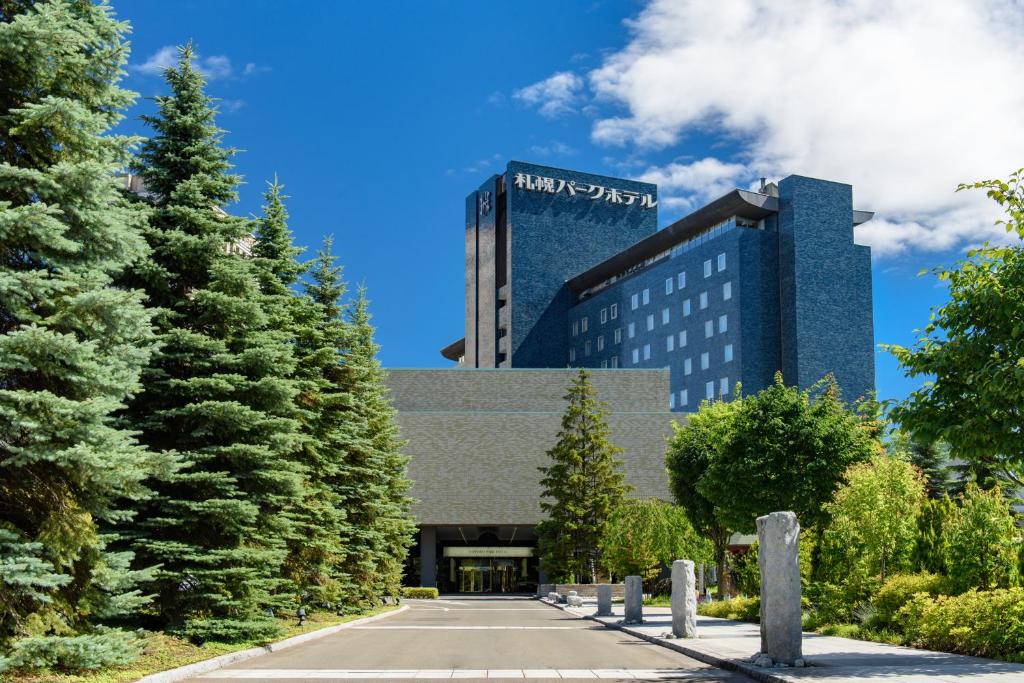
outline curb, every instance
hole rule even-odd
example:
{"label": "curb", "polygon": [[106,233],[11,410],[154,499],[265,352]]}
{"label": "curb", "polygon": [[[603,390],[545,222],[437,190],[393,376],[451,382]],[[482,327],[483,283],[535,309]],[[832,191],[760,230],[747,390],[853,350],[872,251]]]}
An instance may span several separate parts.
{"label": "curb", "polygon": [[395,610],[338,624],[288,638],[284,640],[218,656],[205,660],[148,675],[136,680],[135,683],[172,683],[215,670],[231,664],[250,659],[262,655],[286,649],[336,633],[342,630],[399,614],[409,609],[409,605],[405,604]]}
{"label": "curb", "polygon": [[672,650],[689,657],[722,669],[740,673],[760,683],[792,683],[791,680],[739,660],[721,657],[687,647],[671,641],[639,631],[628,626],[612,622],[604,622],[592,615],[578,615],[568,611],[567,606],[553,603],[543,599],[538,599],[543,603],[577,616],[602,624],[607,628],[611,628],[662,647]]}

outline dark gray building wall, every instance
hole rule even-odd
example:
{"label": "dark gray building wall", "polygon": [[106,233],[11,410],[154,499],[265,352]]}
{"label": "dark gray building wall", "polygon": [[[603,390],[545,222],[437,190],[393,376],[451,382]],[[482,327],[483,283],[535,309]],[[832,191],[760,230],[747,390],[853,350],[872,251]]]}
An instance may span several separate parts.
{"label": "dark gray building wall", "polygon": [[782,369],[786,382],[809,387],[828,373],[834,374],[845,399],[854,400],[874,390],[874,361],[870,253],[869,248],[853,244],[852,189],[849,185],[799,176],[790,176],[781,181],[778,220],[780,245],[779,252]]}
{"label": "dark gray building wall", "polygon": [[565,319],[576,298],[564,287],[565,281],[624,249],[657,229],[657,208],[643,208],[638,200],[629,206],[562,193],[552,194],[515,188],[514,178],[516,173],[550,177],[587,185],[597,185],[656,196],[657,189],[654,185],[513,161],[508,164],[506,179],[508,225],[510,245],[510,357],[512,367],[565,367],[567,342]]}
{"label": "dark gray building wall", "polygon": [[[402,438],[406,439],[415,518],[420,526],[534,525],[541,521],[539,467],[550,461],[545,452],[554,445],[566,405],[564,396],[576,370],[461,369],[429,370],[388,370],[388,383],[396,406]],[[664,457],[673,417],[663,401],[668,392],[668,372],[664,370],[606,371],[595,371],[591,379],[601,399],[608,403],[611,440],[623,449],[624,471],[636,497],[669,497]]]}

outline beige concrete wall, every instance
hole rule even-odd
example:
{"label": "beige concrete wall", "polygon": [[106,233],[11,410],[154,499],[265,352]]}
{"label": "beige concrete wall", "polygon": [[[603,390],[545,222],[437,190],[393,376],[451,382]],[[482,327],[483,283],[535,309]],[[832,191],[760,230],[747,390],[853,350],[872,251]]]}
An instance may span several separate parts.
{"label": "beige concrete wall", "polygon": [[[576,370],[498,369],[494,370],[446,369],[442,370],[389,370],[389,383],[398,412],[402,437],[408,441],[405,451],[410,457],[411,494],[417,501],[412,509],[419,525],[478,525],[535,524],[541,520],[538,467],[549,462],[546,452],[555,443],[565,405],[564,394]],[[668,370],[592,370],[593,385],[608,406],[612,441],[625,450],[620,456],[629,483],[636,488],[633,496],[669,498],[664,464],[665,442],[671,432],[670,423],[677,416],[667,411]]]}

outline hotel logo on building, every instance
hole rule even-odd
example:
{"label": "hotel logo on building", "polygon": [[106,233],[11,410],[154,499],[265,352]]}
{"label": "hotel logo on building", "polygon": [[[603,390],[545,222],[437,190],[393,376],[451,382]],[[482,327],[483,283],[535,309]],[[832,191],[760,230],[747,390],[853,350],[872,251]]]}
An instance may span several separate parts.
{"label": "hotel logo on building", "polygon": [[516,173],[513,182],[515,189],[552,194],[560,194],[564,193],[571,197],[581,196],[594,201],[604,201],[608,203],[626,206],[635,204],[645,209],[655,208],[657,203],[652,194],[620,189],[556,178],[520,173]]}

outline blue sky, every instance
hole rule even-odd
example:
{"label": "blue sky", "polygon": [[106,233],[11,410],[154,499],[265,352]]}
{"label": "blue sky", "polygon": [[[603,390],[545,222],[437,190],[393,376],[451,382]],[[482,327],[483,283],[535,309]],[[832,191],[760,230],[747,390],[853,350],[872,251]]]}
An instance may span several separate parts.
{"label": "blue sky", "polygon": [[[172,46],[192,39],[210,76],[209,93],[220,98],[227,143],[240,149],[236,168],[246,179],[235,213],[257,213],[265,181],[277,174],[286,187],[293,231],[310,253],[331,233],[350,280],[368,285],[385,366],[446,366],[437,351],[463,332],[463,199],[483,179],[516,159],[621,176],[657,179],[662,187],[661,224],[667,224],[723,190],[794,172],[853,183],[856,207],[881,212],[872,232],[857,236],[874,247],[875,336],[878,343],[909,343],[945,292],[919,270],[955,260],[966,245],[988,236],[997,213],[975,200],[949,199],[957,181],[1007,174],[1012,168],[1004,151],[964,156],[957,162],[929,157],[931,146],[908,145],[906,131],[964,138],[959,131],[931,130],[939,124],[915,110],[917,99],[898,97],[880,113],[852,101],[829,105],[828,77],[771,45],[828,45],[839,65],[855,56],[813,22],[799,33],[743,48],[729,34],[752,36],[750,23],[787,19],[760,2],[737,2],[755,14],[714,16],[690,2],[648,4],[634,1],[488,3],[191,1],[119,0],[114,8],[133,25],[129,87],[146,97],[165,91],[158,69]],[[974,42],[962,16],[936,18],[931,29],[902,31],[902,40],[936,46],[954,24],[960,41],[985,48],[981,36]],[[918,383],[904,378],[888,355],[878,351],[877,381],[880,398],[902,397]],[[745,76],[769,82],[801,63],[774,92],[718,86]],[[882,51],[891,45],[866,7],[861,29]],[[884,96],[885,69],[867,68],[861,83],[875,83]],[[708,42],[700,22],[713,22],[723,43]],[[1006,144],[1024,164],[1024,145],[1011,135]],[[152,102],[141,98],[130,116],[153,110]],[[1011,69],[1020,55],[995,55]],[[897,30],[911,15],[889,17]],[[784,118],[770,114],[776,109],[803,114]],[[1020,113],[1017,101],[996,104]],[[132,119],[125,128],[145,131]],[[923,112],[940,103],[921,102]]]}

